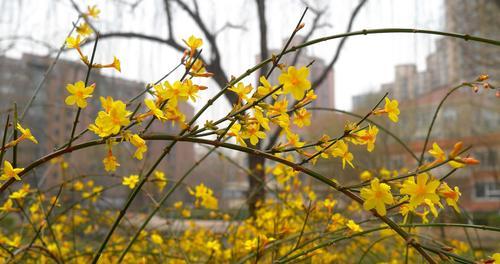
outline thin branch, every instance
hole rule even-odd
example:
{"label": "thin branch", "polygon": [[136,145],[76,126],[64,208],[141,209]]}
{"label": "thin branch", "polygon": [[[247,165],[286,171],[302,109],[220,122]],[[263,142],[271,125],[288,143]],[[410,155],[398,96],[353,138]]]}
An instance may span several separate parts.
{"label": "thin branch", "polygon": [[[325,68],[318,79],[313,82],[311,86],[313,90],[317,89],[321,84],[332,69],[332,68],[337,61],[340,56],[343,47],[347,39],[347,36],[344,36],[341,41],[337,47],[335,54],[333,58],[330,62]],[[351,14],[347,28],[346,32],[350,32],[357,16],[359,12],[364,5],[368,0],[360,0],[359,4],[356,7]],[[275,145],[283,128],[279,127],[271,136],[266,149],[268,149]],[[317,23],[322,13],[319,13],[316,17],[315,21],[312,23]],[[308,35],[313,33],[315,29],[311,29]],[[294,59],[295,63],[298,59],[298,55]],[[292,104],[295,105],[299,102],[297,100]],[[306,37],[311,37],[309,36],[306,35]]]}

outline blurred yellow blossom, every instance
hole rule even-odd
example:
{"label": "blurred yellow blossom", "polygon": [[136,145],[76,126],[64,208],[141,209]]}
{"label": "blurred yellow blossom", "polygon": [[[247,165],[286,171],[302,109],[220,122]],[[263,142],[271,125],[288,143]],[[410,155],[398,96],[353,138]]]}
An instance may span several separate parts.
{"label": "blurred yellow blossom", "polygon": [[12,164],[8,161],[6,160],[4,161],[3,172],[1,176],[0,175],[0,180],[9,180],[10,178],[14,178],[17,180],[21,180],[21,179],[18,174],[22,172],[25,169],[23,168],[13,168]]}
{"label": "blurred yellow blossom", "polygon": [[136,185],[139,181],[139,175],[131,175],[128,177],[124,177],[122,183],[123,185],[127,186],[131,189],[135,188]]}

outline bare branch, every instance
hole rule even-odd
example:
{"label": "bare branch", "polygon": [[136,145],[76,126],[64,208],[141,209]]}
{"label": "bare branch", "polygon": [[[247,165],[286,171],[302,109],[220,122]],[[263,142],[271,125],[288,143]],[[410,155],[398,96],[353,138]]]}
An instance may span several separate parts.
{"label": "bare branch", "polygon": [[[339,45],[334,56],[330,62],[325,68],[318,79],[314,81],[312,85],[312,89],[317,89],[326,78],[327,75],[331,70],[333,66],[337,61],[339,57],[343,47],[348,37],[343,37]],[[361,9],[368,0],[361,0],[351,14],[347,28],[347,32],[351,31],[355,20]],[[282,130],[281,128],[277,128],[271,136],[266,149],[269,149],[273,147],[279,137]],[[293,105],[295,106],[298,102],[296,100]]]}
{"label": "bare branch", "polygon": [[[264,59],[269,57],[267,34],[267,23],[265,15],[265,0],[256,0],[257,10],[259,23],[260,49],[260,59]],[[265,75],[267,71],[267,65],[263,66],[265,67],[260,68],[259,72],[259,76]]]}
{"label": "bare branch", "polygon": [[[160,43],[165,44],[171,47],[180,52],[183,52],[185,48],[176,42],[169,39],[159,38],[161,37],[156,36],[133,32],[107,32],[109,33],[100,34],[99,36],[100,40],[102,40],[108,38],[136,38]],[[83,46],[93,42],[91,38],[81,45]]]}
{"label": "bare branch", "polygon": [[[216,36],[213,32],[210,31],[201,17],[196,11],[191,9],[188,5],[180,0],[174,0],[194,21],[203,33],[211,48],[211,54],[212,56],[210,61],[203,60],[205,61],[207,70],[215,74],[213,79],[218,85],[222,89],[228,83],[228,79],[226,74],[222,67],[219,46],[217,45]],[[224,94],[231,104],[236,104],[238,100],[237,96],[233,92],[229,92]],[[195,4],[195,9],[197,8]]]}
{"label": "bare branch", "polygon": [[[332,68],[339,58],[342,50],[348,37],[344,37],[340,42],[337,48],[336,52],[334,56],[330,62],[325,68],[319,78],[315,81],[314,81],[312,86],[314,90],[315,89],[321,85],[324,80],[325,80],[328,73]],[[356,7],[351,14],[347,29],[345,32],[350,32],[354,23],[355,19],[359,13],[359,12],[368,0],[360,0],[360,1]]]}
{"label": "bare branch", "polygon": [[249,29],[245,26],[243,25],[246,23],[238,24],[232,24],[231,22],[227,22],[224,26],[214,32],[214,35],[217,36],[225,30],[228,29],[234,29],[241,30],[241,31],[245,32]]}
{"label": "bare branch", "polygon": [[[318,24],[320,19],[324,13],[326,9],[322,11],[314,11],[313,9],[313,13],[316,15],[312,23],[312,25],[309,31],[304,37],[302,41],[304,43],[308,41],[318,27]],[[301,49],[299,49],[295,54],[293,61],[292,61],[291,65],[295,65],[297,62],[303,50]]]}
{"label": "bare branch", "polygon": [[220,52],[214,35],[208,28],[205,23],[200,16],[185,3],[183,1],[179,0],[173,0],[186,12],[187,12],[197,25],[203,33],[205,37],[210,44],[212,53],[214,57],[214,58],[211,60],[220,62]]}
{"label": "bare branch", "polygon": [[167,22],[168,32],[169,39],[173,40],[174,39],[173,35],[172,16],[171,12],[170,1],[168,0],[164,0],[164,4],[165,8]]}
{"label": "bare branch", "polygon": [[191,1],[193,2],[194,8],[195,13],[199,16],[200,16],[198,3],[197,2],[196,0]]}
{"label": "bare branch", "polygon": [[[58,49],[47,42],[40,40],[34,38],[30,36],[9,36],[11,37],[0,38],[0,42],[3,41],[10,41],[15,42],[20,40],[25,41],[31,42],[38,45],[45,47],[49,52],[49,53],[53,53],[58,51]],[[11,44],[14,45],[14,43]],[[11,49],[13,47],[12,45]]]}

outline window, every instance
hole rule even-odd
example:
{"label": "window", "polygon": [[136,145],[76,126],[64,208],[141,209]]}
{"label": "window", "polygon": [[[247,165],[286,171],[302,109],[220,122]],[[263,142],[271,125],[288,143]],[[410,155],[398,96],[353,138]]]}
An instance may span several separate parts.
{"label": "window", "polygon": [[476,181],[474,190],[475,192],[475,196],[476,198],[485,199],[499,199],[500,201],[500,182],[477,182]]}
{"label": "window", "polygon": [[477,151],[475,151],[474,157],[480,161],[480,162],[479,166],[484,169],[495,169],[497,164],[497,160],[498,158],[496,150],[492,148],[487,148],[489,149],[484,149]]}

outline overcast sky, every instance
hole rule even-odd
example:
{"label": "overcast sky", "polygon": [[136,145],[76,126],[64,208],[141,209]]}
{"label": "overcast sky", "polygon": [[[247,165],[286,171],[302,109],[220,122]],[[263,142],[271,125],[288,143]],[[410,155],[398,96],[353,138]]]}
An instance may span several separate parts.
{"label": "overcast sky", "polygon": [[[405,63],[417,63],[420,70],[424,69],[426,55],[433,50],[436,37],[423,35],[399,34],[351,37],[348,41],[335,68],[335,86],[336,108],[350,109],[352,96],[371,90],[378,89],[381,83],[392,81],[395,65]],[[218,41],[223,52],[223,66],[228,74],[237,76],[255,64],[255,56],[259,49],[258,42],[256,14],[254,1],[217,0],[199,1],[202,15],[211,29],[219,29],[228,21],[234,24],[243,24],[248,30],[227,30],[220,34]],[[45,41],[57,48],[62,42],[78,14],[72,9],[69,0],[45,0],[29,1],[0,1],[2,13],[0,20],[0,40],[13,36],[29,36],[35,39]],[[122,60],[122,74],[110,73],[122,77],[152,83],[179,62],[180,54],[160,44],[146,41],[117,39],[100,42],[97,60],[106,61],[115,55]],[[367,28],[402,27],[436,29],[442,29],[442,1],[434,0],[369,0],[360,13],[352,30],[358,30]],[[167,33],[163,9],[159,0],[143,0],[134,10],[127,3],[118,8],[116,2],[125,3],[137,2],[137,0],[103,1],[86,1],[77,1],[81,7],[95,3],[102,9],[101,17],[97,25],[101,32],[116,31],[130,31],[165,37]],[[305,6],[301,1],[268,0],[267,13],[271,49],[281,48],[281,41],[290,34]],[[357,5],[357,0],[324,1],[309,1],[311,5],[329,10],[323,21],[333,26],[317,31],[314,37],[344,33],[351,10]],[[179,40],[193,34],[201,36],[201,34],[187,15],[178,8],[174,9],[175,35]],[[331,41],[308,48],[307,52],[328,60],[332,57],[338,41]],[[24,41],[7,55],[12,56],[20,56],[21,52],[33,52],[43,54],[47,51],[39,45]],[[307,31],[313,16],[310,11],[305,19]],[[76,54],[68,53],[64,58],[77,59]],[[218,89],[212,85],[207,93],[214,94]],[[0,41],[0,48],[4,49],[9,41]],[[213,111],[211,115],[221,115],[223,112]],[[245,81],[254,83],[254,76]],[[90,45],[85,49],[90,53]]]}

